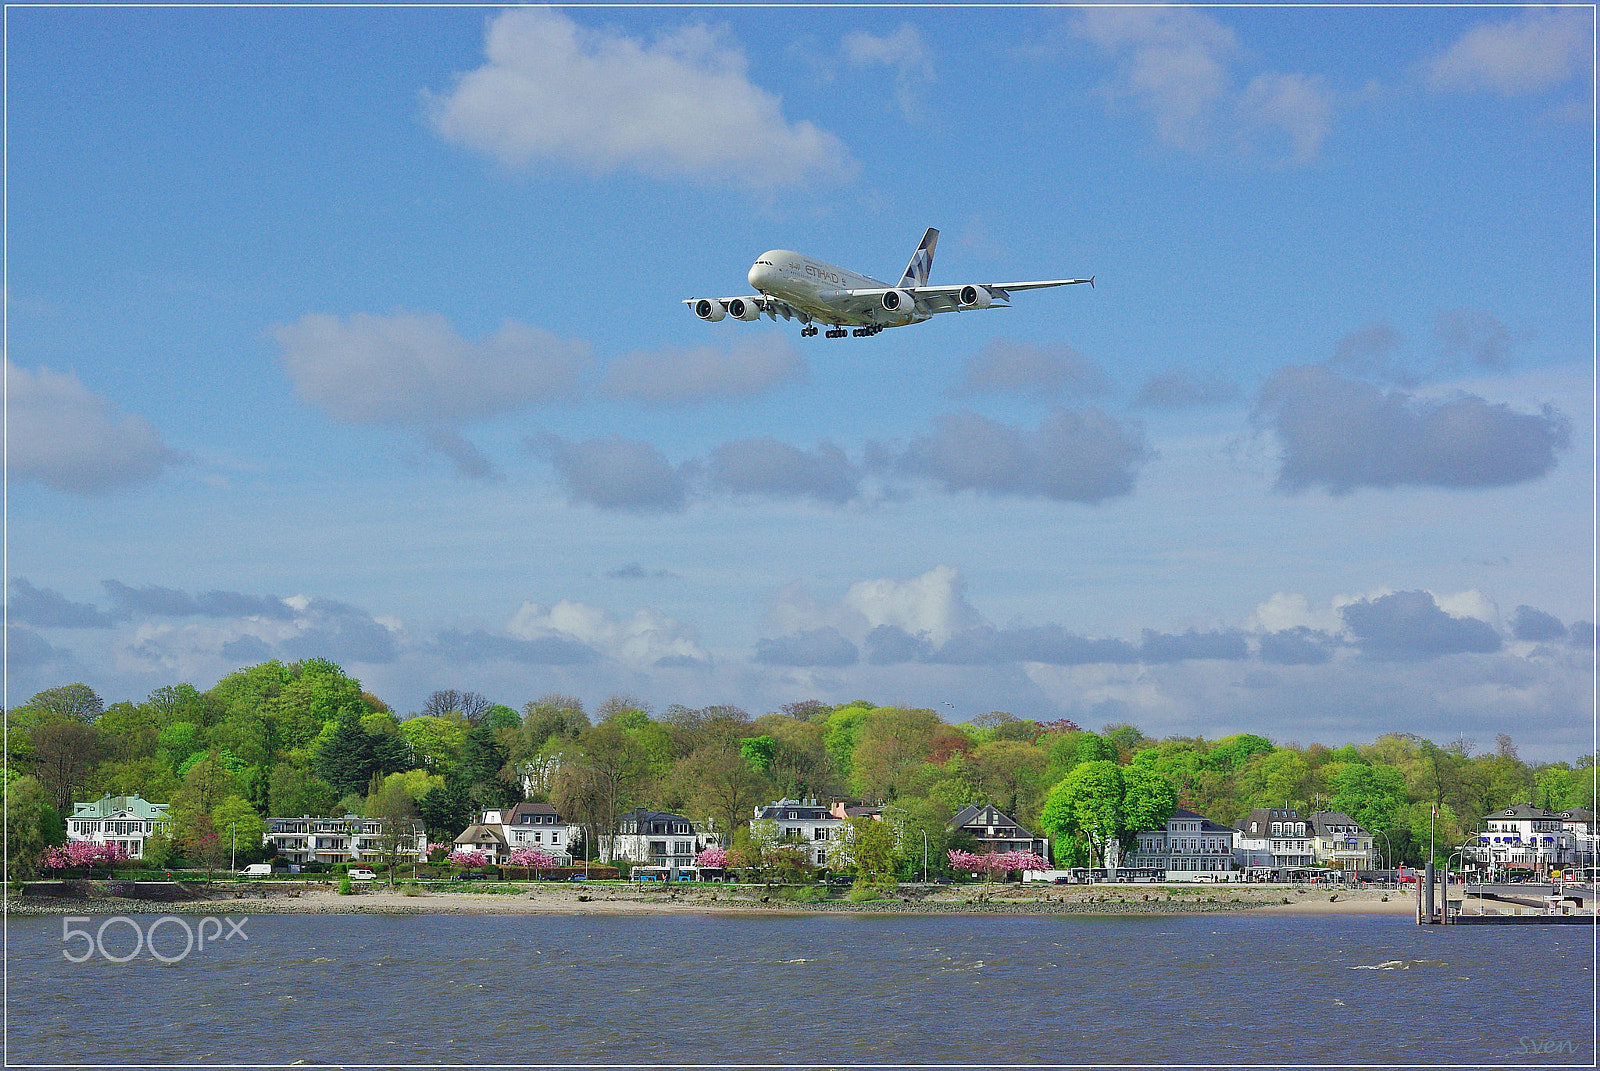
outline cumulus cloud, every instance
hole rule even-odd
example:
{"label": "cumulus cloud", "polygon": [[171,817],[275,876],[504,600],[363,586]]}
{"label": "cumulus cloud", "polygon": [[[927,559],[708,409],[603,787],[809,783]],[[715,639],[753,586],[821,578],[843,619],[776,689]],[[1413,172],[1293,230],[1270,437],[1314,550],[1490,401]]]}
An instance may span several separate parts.
{"label": "cumulus cloud", "polygon": [[866,635],[864,643],[869,653],[867,660],[872,665],[893,665],[916,661],[926,661],[933,651],[933,645],[926,639],[920,636],[914,636],[902,629],[891,625],[877,625]]}
{"label": "cumulus cloud", "polygon": [[1068,394],[1080,396],[1098,396],[1108,392],[1111,385],[1098,365],[1065,344],[1043,346],[996,338],[966,360],[960,385],[951,392],[955,397],[1004,392],[1052,397]]}
{"label": "cumulus cloud", "polygon": [[1554,468],[1556,452],[1569,445],[1570,423],[1549,405],[1530,415],[1464,392],[1444,400],[1422,400],[1400,392],[1382,393],[1377,387],[1310,366],[1290,366],[1276,372],[1261,390],[1255,418],[1275,433],[1284,453],[1277,484],[1290,492],[1320,486],[1335,494],[1346,494],[1358,487],[1386,488],[1409,485],[1461,488],[1504,486],[1538,478]]}
{"label": "cumulus cloud", "polygon": [[258,596],[235,592],[215,590],[192,595],[181,590],[151,585],[136,589],[117,580],[104,580],[103,585],[123,617],[135,614],[162,616],[202,616],[215,618],[260,617],[276,620],[291,620],[296,611],[282,599],[272,596]]}
{"label": "cumulus cloud", "polygon": [[1173,5],[1139,8],[1105,6],[1081,8],[1073,24],[1079,34],[1114,59],[1118,69],[1109,90],[1114,98],[1131,101],[1151,116],[1159,140],[1175,148],[1194,151],[1207,149],[1226,139],[1248,144],[1264,135],[1286,138],[1289,157],[1299,162],[1314,157],[1332,127],[1334,96],[1318,77],[1289,72],[1258,72],[1241,88],[1236,70],[1246,56],[1234,32],[1211,14],[1192,7]]}
{"label": "cumulus cloud", "polygon": [[1531,95],[1554,89],[1590,71],[1592,55],[1593,13],[1582,8],[1529,8],[1509,19],[1473,27],[1425,64],[1426,83],[1434,91],[1486,91],[1509,97]]}
{"label": "cumulus cloud", "polygon": [[805,359],[786,338],[774,333],[738,341],[728,351],[710,346],[644,351],[634,351],[608,365],[599,390],[609,397],[662,406],[680,406],[719,400],[739,400],[763,396],[786,384],[804,382],[808,372]]}
{"label": "cumulus cloud", "polygon": [[399,651],[394,632],[365,611],[334,600],[294,598],[290,601],[298,611],[293,620],[293,631],[278,642],[281,648],[290,658],[327,658],[339,663],[387,664],[396,661]]}
{"label": "cumulus cloud", "polygon": [[338,419],[358,424],[452,427],[534,405],[573,400],[578,396],[580,372],[589,364],[585,343],[563,340],[539,328],[508,321],[486,341],[461,338],[442,315],[401,313],[383,317],[358,312],[346,318],[315,313],[272,331],[284,351],[283,360],[300,396]]}
{"label": "cumulus cloud", "polygon": [[971,490],[989,494],[1011,494],[1093,504],[1131,492],[1136,471],[1150,456],[1141,427],[1118,422],[1097,408],[1074,410],[1056,408],[1036,433],[1003,425],[977,414],[965,411],[936,417],[934,434],[914,440],[894,465],[902,475],[926,478],[951,491]]}
{"label": "cumulus cloud", "polygon": [[545,635],[531,640],[493,634],[480,629],[467,631],[447,629],[439,632],[433,643],[437,651],[452,663],[477,663],[503,661],[529,665],[564,666],[587,664],[597,660],[598,654],[585,643],[557,635]]}
{"label": "cumulus cloud", "polygon": [[511,636],[528,641],[561,640],[584,645],[611,659],[636,666],[659,666],[708,665],[711,657],[699,644],[692,629],[676,620],[648,609],[639,609],[628,619],[622,620],[603,609],[577,602],[564,600],[551,607],[525,601],[505,628]]}
{"label": "cumulus cloud", "polygon": [[984,625],[961,632],[939,647],[927,660],[938,663],[965,665],[993,665],[1017,662],[1032,662],[1054,665],[1124,664],[1139,661],[1139,654],[1134,645],[1119,639],[1092,639],[1070,632],[1058,624],[1000,629]]}
{"label": "cumulus cloud", "polygon": [[1336,646],[1334,638],[1324,632],[1317,631],[1304,626],[1263,634],[1259,640],[1259,656],[1262,662],[1274,665],[1318,665],[1330,661]]}
{"label": "cumulus cloud", "polygon": [[36,587],[24,577],[13,577],[9,584],[10,593],[7,602],[7,612],[10,619],[43,628],[107,628],[112,626],[118,618],[89,603],[74,603],[53,589]]}
{"label": "cumulus cloud", "polygon": [[1543,642],[1558,640],[1567,637],[1568,631],[1558,618],[1527,605],[1519,605],[1516,609],[1512,624],[1512,630],[1515,638],[1522,641]]}
{"label": "cumulus cloud", "polygon": [[5,625],[6,664],[8,671],[28,670],[68,661],[72,657],[70,652],[52,645],[32,629],[15,625]]}
{"label": "cumulus cloud", "polygon": [[1188,369],[1174,369],[1151,376],[1140,389],[1133,402],[1136,407],[1160,409],[1182,409],[1223,404],[1236,400],[1242,393],[1236,383],[1216,372],[1204,372]]}
{"label": "cumulus cloud", "polygon": [[897,102],[906,120],[916,121],[921,114],[920,100],[922,91],[935,80],[931,54],[916,27],[909,23],[902,23],[894,32],[879,36],[862,30],[849,34],[842,40],[845,59],[854,67],[886,66],[895,72]]}
{"label": "cumulus cloud", "polygon": [[809,453],[770,437],[728,442],[717,447],[710,453],[708,469],[712,485],[737,494],[767,494],[779,496],[809,496],[821,501],[842,505],[860,494],[861,470],[834,444],[824,441]]}
{"label": "cumulus cloud", "polygon": [[617,509],[639,513],[679,512],[686,507],[688,467],[674,468],[655,447],[641,441],[614,436],[573,442],[548,433],[524,440],[531,452],[551,462],[572,504],[587,503],[602,509]]}
{"label": "cumulus cloud", "polygon": [[799,667],[810,666],[822,666],[839,667],[855,665],[859,660],[859,651],[856,645],[830,626],[776,639],[763,639],[758,642],[754,656],[755,661],[766,665]]}
{"label": "cumulus cloud", "polygon": [[1379,660],[1409,661],[1462,653],[1490,653],[1500,650],[1502,643],[1499,633],[1487,622],[1475,618],[1453,616],[1441,608],[1431,593],[1424,591],[1399,592],[1349,604],[1341,609],[1344,621],[1365,654]]}
{"label": "cumulus cloud", "polygon": [[1167,634],[1145,628],[1139,653],[1140,661],[1151,664],[1196,660],[1240,660],[1248,655],[1248,646],[1244,633],[1237,630],[1202,632],[1189,630],[1181,634]]}
{"label": "cumulus cloud", "polygon": [[1479,367],[1491,367],[1503,365],[1510,356],[1514,340],[1509,330],[1491,314],[1477,310],[1465,309],[1441,310],[1435,317],[1434,333],[1443,345],[1447,359],[1466,360]]}
{"label": "cumulus cloud", "polygon": [[778,99],[749,80],[745,56],[704,25],[689,25],[649,43],[617,32],[586,29],[555,9],[529,7],[503,12],[489,21],[483,66],[458,78],[449,92],[423,94],[427,120],[443,139],[482,151],[509,168],[530,168],[554,161],[594,175],[625,169],[653,177],[760,190],[843,183],[856,168],[841,140],[808,121],[789,122]]}
{"label": "cumulus cloud", "polygon": [[137,415],[120,415],[108,400],[88,390],[75,375],[40,368],[36,371],[20,368],[7,357],[4,362],[7,396],[7,474],[12,479],[38,482],[59,491],[94,496],[153,480],[169,467],[185,462],[188,455],[167,446],[153,426]]}
{"label": "cumulus cloud", "polygon": [[1264,73],[1253,77],[1239,96],[1237,110],[1241,123],[1252,133],[1279,133],[1286,139],[1289,159],[1303,163],[1313,158],[1332,129],[1333,113],[1333,96],[1321,78],[1297,73]]}
{"label": "cumulus cloud", "polygon": [[935,643],[945,643],[951,636],[980,622],[979,614],[966,598],[964,580],[958,571],[948,566],[940,565],[919,576],[907,578],[881,578],[858,581],[851,585],[841,601],[842,607],[870,628],[886,625],[901,629],[910,635],[924,637]]}

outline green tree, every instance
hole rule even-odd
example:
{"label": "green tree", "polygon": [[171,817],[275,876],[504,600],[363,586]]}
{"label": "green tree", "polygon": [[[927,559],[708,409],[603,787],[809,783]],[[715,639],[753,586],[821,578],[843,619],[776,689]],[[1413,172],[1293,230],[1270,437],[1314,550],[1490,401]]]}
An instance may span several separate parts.
{"label": "green tree", "polygon": [[31,734],[34,753],[34,773],[59,814],[71,814],[75,797],[84,789],[98,758],[99,737],[93,726],[77,720],[53,720],[38,725]]}
{"label": "green tree", "polygon": [[103,699],[84,683],[73,683],[42,691],[33,695],[23,707],[24,722],[35,724],[64,721],[87,725],[95,722],[104,709]]}
{"label": "green tree", "polygon": [[395,882],[395,871],[414,846],[414,826],[418,816],[417,806],[403,779],[397,774],[386,780],[376,795],[367,802],[366,817],[378,821],[380,862],[388,868],[391,887]]}
{"label": "green tree", "polygon": [[744,760],[759,773],[765,775],[771,771],[777,748],[777,742],[770,734],[744,739],[740,745],[740,751]]}
{"label": "green tree", "polygon": [[869,817],[860,816],[848,819],[836,834],[836,839],[827,849],[830,869],[855,873],[857,886],[878,884],[894,880],[899,862],[894,831],[885,821],[879,821]]}
{"label": "green tree", "polygon": [[319,744],[317,750],[317,774],[342,796],[355,792],[363,792],[376,767],[371,736],[362,728],[357,708],[347,707],[340,711],[334,732]]}
{"label": "green tree", "polygon": [[66,842],[65,827],[47,792],[35,777],[24,776],[8,781],[4,787],[4,800],[7,874],[10,880],[30,878],[37,874],[43,852],[48,847]]}
{"label": "green tree", "polygon": [[244,797],[233,795],[224,799],[213,808],[210,814],[210,827],[227,850],[230,864],[236,859],[250,863],[262,854],[265,823]]}
{"label": "green tree", "polygon": [[1170,816],[1176,804],[1176,790],[1164,777],[1148,769],[1131,765],[1126,771],[1108,760],[1083,763],[1051,790],[1041,816],[1041,826],[1056,839],[1066,841],[1069,855],[1074,841],[1083,841],[1108,870],[1118,867],[1122,849],[1138,831],[1161,827]]}
{"label": "green tree", "polygon": [[333,786],[317,777],[310,771],[281,761],[274,766],[269,777],[269,812],[273,817],[331,816],[340,796]]}

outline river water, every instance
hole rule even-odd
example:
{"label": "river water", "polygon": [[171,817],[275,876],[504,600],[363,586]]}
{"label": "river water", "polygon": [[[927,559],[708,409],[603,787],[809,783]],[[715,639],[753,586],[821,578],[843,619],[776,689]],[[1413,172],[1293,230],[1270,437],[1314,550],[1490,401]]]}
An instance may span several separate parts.
{"label": "river water", "polygon": [[[1419,927],[1403,916],[740,916],[683,914],[654,916],[467,916],[271,915],[207,929],[205,946],[186,949],[184,927],[149,914],[121,921],[20,918],[7,923],[7,1066],[24,1063],[643,1064],[848,1066],[854,1064],[1590,1064],[1594,1058],[1594,931],[1586,926]],[[64,927],[90,932],[63,940]]]}

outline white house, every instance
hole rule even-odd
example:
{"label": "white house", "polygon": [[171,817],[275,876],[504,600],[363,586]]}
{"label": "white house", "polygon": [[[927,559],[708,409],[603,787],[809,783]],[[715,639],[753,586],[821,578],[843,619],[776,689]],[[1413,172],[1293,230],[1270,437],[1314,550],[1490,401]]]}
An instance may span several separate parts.
{"label": "white house", "polygon": [[496,829],[504,846],[505,856],[519,848],[531,848],[541,850],[554,857],[557,865],[566,866],[573,863],[572,847],[582,842],[582,826],[563,821],[555,807],[548,803],[523,802],[508,808],[488,808],[481,813],[475,827],[487,827]]}
{"label": "white house", "polygon": [[1047,838],[1038,837],[989,803],[983,804],[973,803],[964,808],[953,817],[948,828],[952,831],[964,833],[973,838],[979,848],[978,854],[1001,853],[1015,851],[1032,853],[1048,860],[1050,856],[1050,846]]}
{"label": "white house", "polygon": [[602,857],[608,860],[625,860],[665,868],[672,873],[695,864],[695,858],[699,851],[715,843],[715,838],[681,815],[640,808],[620,816],[617,834],[601,840]]}
{"label": "white house", "polygon": [[108,793],[99,800],[74,804],[74,811],[67,821],[68,841],[85,841],[98,844],[119,844],[134,859],[142,858],[146,838],[157,833],[165,833],[168,825],[167,812],[170,805],[150,803],[138,795],[113,797]]}
{"label": "white house", "polygon": [[1308,823],[1296,808],[1255,808],[1235,826],[1235,862],[1241,869],[1262,868],[1276,869],[1313,866],[1314,862]]}
{"label": "white house", "polygon": [[1561,812],[1564,829],[1571,839],[1571,855],[1568,861],[1573,864],[1591,866],[1596,865],[1596,839],[1597,831],[1595,813],[1586,808],[1576,807]]}
{"label": "white house", "polygon": [[1373,856],[1373,837],[1348,815],[1342,812],[1324,812],[1313,812],[1310,818],[1313,855],[1319,865],[1345,871],[1355,871],[1372,868]]}
{"label": "white house", "polygon": [[[274,848],[278,857],[292,863],[318,862],[331,864],[361,860],[376,861],[383,855],[384,839],[383,821],[348,814],[340,818],[302,816],[298,818],[271,817],[266,820],[263,836],[264,845]],[[409,833],[401,837],[400,856],[409,861],[423,861],[426,854],[426,831],[422,821],[414,820]]]}
{"label": "white house", "polygon": [[1234,847],[1235,829],[1210,820],[1195,812],[1178,807],[1161,828],[1136,832],[1138,846],[1127,858],[1124,865],[1131,867],[1162,867],[1171,875],[1208,873],[1218,877],[1235,871]]}
{"label": "white house", "polygon": [[[1575,853],[1577,838],[1564,815],[1535,807],[1531,802],[1493,812],[1483,818],[1484,830],[1478,834],[1476,845],[1469,846],[1470,855],[1480,864],[1498,870],[1510,868],[1528,869],[1543,876],[1551,867],[1566,864]],[[1587,824],[1580,821],[1572,825]]]}
{"label": "white house", "polygon": [[815,866],[827,866],[829,846],[847,820],[816,799],[792,800],[786,798],[755,809],[752,825],[760,820],[776,822],[782,839],[800,844],[806,848],[808,862]]}

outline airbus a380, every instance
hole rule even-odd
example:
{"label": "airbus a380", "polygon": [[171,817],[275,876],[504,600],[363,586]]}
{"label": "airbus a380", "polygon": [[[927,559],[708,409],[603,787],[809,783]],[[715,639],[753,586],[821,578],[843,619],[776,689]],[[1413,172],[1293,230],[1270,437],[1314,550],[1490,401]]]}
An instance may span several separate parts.
{"label": "airbus a380", "polygon": [[771,318],[798,318],[803,324],[802,337],[818,334],[818,323],[831,325],[827,338],[867,337],[886,328],[922,322],[937,313],[1006,307],[1011,292],[1093,282],[1095,278],[930,286],[928,280],[939,231],[929,227],[898,284],[892,285],[791,251],[774,249],[759,256],[748,273],[748,283],[760,293],[748,296],[715,298],[692,298],[685,301],[699,318],[715,322],[728,316],[751,322],[764,314]]}

